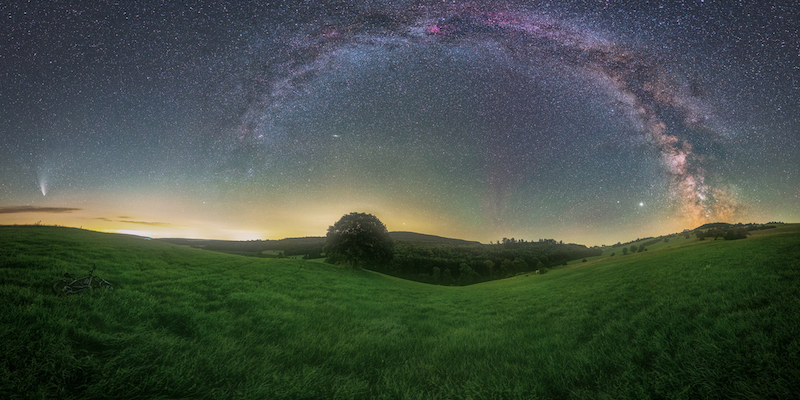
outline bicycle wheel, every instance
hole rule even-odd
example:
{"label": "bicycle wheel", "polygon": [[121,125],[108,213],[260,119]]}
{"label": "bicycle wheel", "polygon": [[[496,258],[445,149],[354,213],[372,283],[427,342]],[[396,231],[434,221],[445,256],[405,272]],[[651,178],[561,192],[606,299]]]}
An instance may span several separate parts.
{"label": "bicycle wheel", "polygon": [[95,277],[92,281],[91,285],[93,290],[112,290],[114,289],[114,285],[110,282],[100,278]]}
{"label": "bicycle wheel", "polygon": [[71,285],[71,281],[61,280],[54,283],[52,287],[55,294],[61,296],[65,296],[74,293],[72,289],[73,289]]}

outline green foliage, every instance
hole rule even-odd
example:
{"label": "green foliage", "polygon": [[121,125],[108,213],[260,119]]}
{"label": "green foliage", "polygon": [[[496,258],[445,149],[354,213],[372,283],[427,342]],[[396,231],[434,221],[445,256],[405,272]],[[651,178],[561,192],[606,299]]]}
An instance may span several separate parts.
{"label": "green foliage", "polygon": [[[505,238],[501,244],[493,245],[485,245],[477,243],[451,244],[426,244],[403,242],[396,243],[394,247],[394,257],[392,262],[368,268],[376,271],[404,278],[423,282],[447,285],[451,284],[466,285],[495,279],[499,279],[559,265],[566,265],[566,261],[601,255],[602,250],[574,244],[560,244],[554,240],[534,242]],[[442,278],[438,280],[434,278],[434,268],[453,271],[454,277],[452,281]],[[464,263],[469,269],[463,268]]]}
{"label": "green foliage", "polygon": [[433,267],[433,279],[434,283],[437,283],[441,282],[441,269],[438,267]]}
{"label": "green foliage", "polygon": [[727,240],[732,240],[743,239],[747,237],[748,233],[746,229],[744,228],[732,228],[730,229],[724,233],[724,239]]}
{"label": "green foliage", "polygon": [[[419,284],[364,270],[349,270],[301,260],[240,257],[130,237],[51,227],[0,227],[0,392],[4,398],[115,399],[174,398],[213,399],[267,398],[271,399],[326,398],[369,399],[525,399],[548,398],[663,399],[794,398],[800,371],[800,296],[800,225],[786,225],[754,234],[745,241],[710,241],[648,251],[647,257],[604,258],[539,275],[492,281],[466,287],[447,287]],[[59,298],[48,287],[65,272],[81,273],[97,262],[97,275],[122,284],[123,290]],[[442,279],[452,271],[441,270]]]}
{"label": "green foliage", "polygon": [[393,243],[384,224],[374,215],[363,213],[351,213],[344,216],[328,229],[325,246],[323,250],[326,254],[328,262],[349,265],[356,268],[373,267],[389,262],[393,256]]}
{"label": "green foliage", "polygon": [[706,231],[706,236],[709,237],[713,237],[715,241],[719,237],[724,236],[724,231],[721,229],[714,228]]}
{"label": "green foliage", "polygon": [[705,237],[713,237],[715,241],[719,236],[726,240],[734,240],[747,238],[751,231],[756,231],[775,228],[772,226],[764,226],[751,224],[745,225],[741,224],[733,225],[721,223],[703,225],[705,227],[709,226],[713,227],[704,232],[705,231],[698,229],[695,233],[700,240],[704,240]]}

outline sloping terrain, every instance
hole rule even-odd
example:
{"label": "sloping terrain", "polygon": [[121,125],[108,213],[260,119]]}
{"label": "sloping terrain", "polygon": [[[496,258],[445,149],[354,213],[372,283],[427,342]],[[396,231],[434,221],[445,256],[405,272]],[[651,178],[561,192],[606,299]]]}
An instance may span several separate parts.
{"label": "sloping terrain", "polygon": [[[800,374],[800,231],[799,225],[787,225],[735,241],[690,241],[629,255],[601,258],[539,274],[463,287],[441,287],[406,281],[367,271],[342,269],[325,264],[289,259],[263,259],[210,252],[140,238],[53,227],[0,226],[0,394],[4,398],[470,398],[785,398],[793,396]],[[64,297],[52,295],[51,285],[66,272],[81,274],[96,265],[96,274],[119,285],[117,289]]]}

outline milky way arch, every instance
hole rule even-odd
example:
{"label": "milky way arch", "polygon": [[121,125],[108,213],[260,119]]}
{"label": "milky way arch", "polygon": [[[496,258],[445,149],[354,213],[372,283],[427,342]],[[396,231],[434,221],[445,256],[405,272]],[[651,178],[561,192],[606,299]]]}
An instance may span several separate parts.
{"label": "milky way arch", "polygon": [[[237,138],[242,143],[263,143],[286,139],[274,125],[286,104],[309,95],[309,83],[338,70],[352,71],[353,67],[342,68],[341,61],[349,51],[351,57],[370,57],[369,49],[410,49],[414,51],[430,47],[479,49],[490,45],[493,52],[503,58],[495,63],[511,63],[523,69],[527,66],[533,69],[546,65],[576,76],[615,102],[614,107],[622,112],[632,129],[659,154],[670,194],[681,217],[693,224],[714,220],[730,220],[736,212],[736,203],[728,192],[707,182],[702,164],[703,158],[693,147],[690,135],[680,135],[687,130],[713,139],[723,136],[702,102],[672,76],[668,69],[643,51],[617,43],[594,31],[548,15],[505,7],[492,7],[468,3],[459,5],[417,6],[401,11],[316,20],[282,30],[274,35],[280,40],[264,67],[249,77],[255,92],[236,132]],[[492,194],[487,203],[499,203],[508,189],[505,174],[488,171]]]}

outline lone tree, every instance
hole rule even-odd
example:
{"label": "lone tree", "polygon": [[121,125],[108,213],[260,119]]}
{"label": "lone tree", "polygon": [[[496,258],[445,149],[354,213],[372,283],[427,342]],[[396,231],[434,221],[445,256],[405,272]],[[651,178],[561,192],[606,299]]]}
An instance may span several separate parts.
{"label": "lone tree", "polygon": [[376,217],[370,214],[362,213],[351,213],[344,216],[332,226],[328,227],[326,243],[323,250],[326,254],[326,262],[349,265],[355,268],[367,267],[390,261],[393,257],[393,243],[384,224]]}

